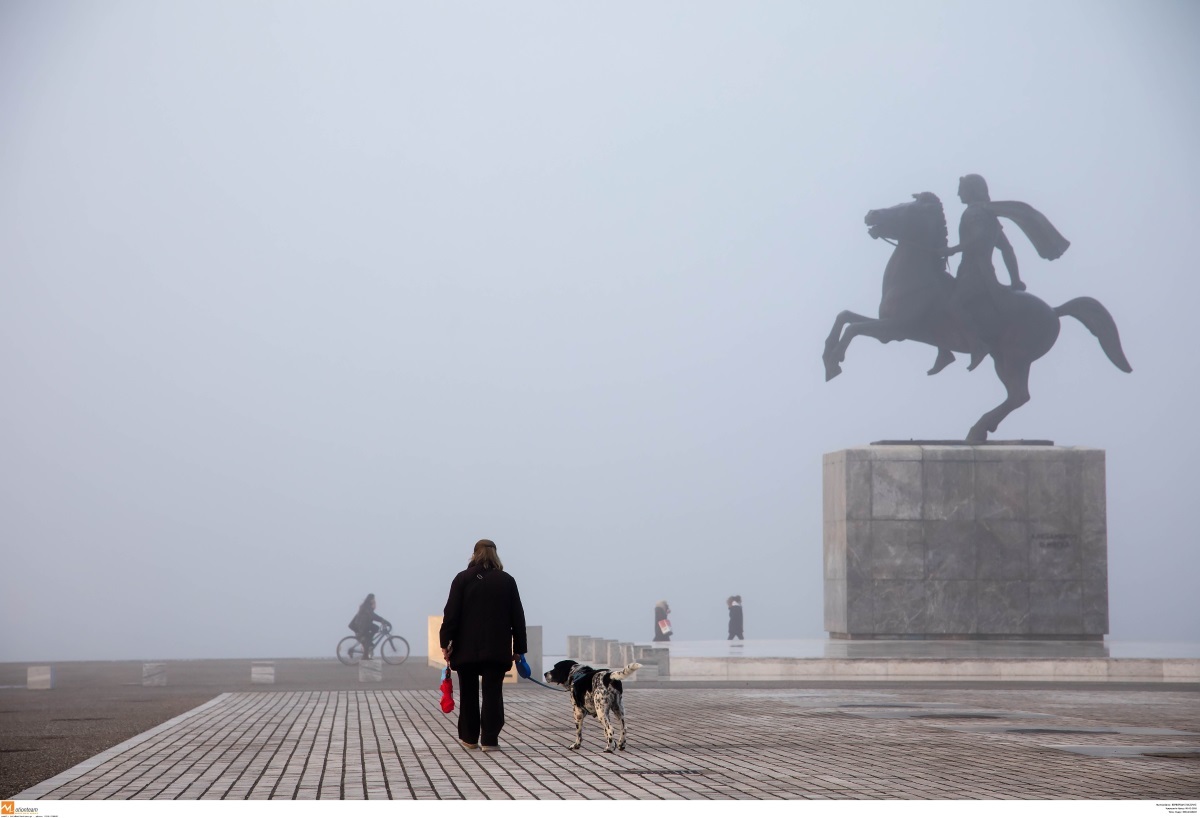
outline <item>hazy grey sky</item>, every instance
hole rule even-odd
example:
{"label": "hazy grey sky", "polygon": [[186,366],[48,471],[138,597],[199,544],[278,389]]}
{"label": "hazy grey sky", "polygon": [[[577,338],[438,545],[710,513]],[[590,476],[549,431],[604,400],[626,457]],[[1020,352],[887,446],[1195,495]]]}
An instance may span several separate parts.
{"label": "hazy grey sky", "polygon": [[551,651],[563,651],[568,632],[648,640],[654,600],[668,598],[679,638],[723,638],[726,595],[743,595],[750,638],[822,635],[821,454],[882,438],[957,438],[1004,394],[989,366],[925,377],[934,352],[923,345],[855,342],[840,379],[823,382],[821,343],[839,309],[874,313],[889,247],[866,236],[863,213],[931,189],[958,224],[957,177],[981,172],[996,199],[1023,199],[1043,211],[1073,243],[1061,261],[1041,262],[1022,236],[1014,240],[1029,289],[1052,304],[1091,294],[1114,313],[1134,374],[1119,373],[1083,327],[1067,318],[1058,345],[1032,370],[1033,401],[1006,420],[998,435],[1107,449],[1112,639],[1200,640],[1195,492],[1200,183],[1200,7],[1191,2],[525,3],[7,2],[0,4],[0,485],[0,660],[328,655],[366,592],[417,648],[476,538],[494,539]]}

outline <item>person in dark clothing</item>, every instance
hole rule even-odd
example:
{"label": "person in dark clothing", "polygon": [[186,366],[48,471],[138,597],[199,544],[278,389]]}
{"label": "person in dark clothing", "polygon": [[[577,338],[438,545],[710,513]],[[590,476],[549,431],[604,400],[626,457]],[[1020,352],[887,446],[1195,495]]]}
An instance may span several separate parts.
{"label": "person in dark clothing", "polygon": [[665,600],[661,600],[656,603],[654,618],[655,618],[655,625],[653,641],[657,642],[666,641],[670,641],[670,636],[672,632],[668,616],[670,612],[669,606]]}
{"label": "person in dark clothing", "polygon": [[372,658],[373,644],[375,635],[379,630],[378,622],[390,628],[391,623],[375,613],[376,602],[375,596],[372,592],[365,597],[349,626],[358,638],[363,647],[363,658]]}
{"label": "person in dark clothing", "polygon": [[[525,617],[516,582],[503,568],[493,541],[484,539],[477,542],[467,568],[456,576],[451,584],[439,637],[444,660],[458,673],[460,696],[458,730],[460,741],[467,749],[499,750],[498,737],[504,725],[503,678],[516,660],[528,650]],[[482,678],[482,710],[479,699]]]}
{"label": "person in dark clothing", "polygon": [[728,641],[736,638],[740,640],[744,640],[743,629],[743,613],[740,594],[727,598],[727,605],[729,610]]}

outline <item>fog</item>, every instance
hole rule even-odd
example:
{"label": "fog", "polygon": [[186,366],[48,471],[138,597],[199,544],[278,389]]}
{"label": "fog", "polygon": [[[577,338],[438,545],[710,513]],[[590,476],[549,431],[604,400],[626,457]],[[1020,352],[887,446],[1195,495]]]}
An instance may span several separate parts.
{"label": "fog", "polygon": [[749,639],[822,636],[821,455],[881,439],[958,438],[1004,395],[989,362],[968,374],[965,357],[933,379],[931,346],[856,340],[838,379],[825,383],[821,347],[839,309],[874,314],[890,246],[867,237],[863,214],[929,189],[942,198],[956,239],[959,175],[984,174],[995,198],[1030,202],[1073,242],[1060,261],[1043,262],[1016,228],[1009,229],[1028,289],[1053,305],[1089,294],[1113,312],[1134,373],[1118,372],[1082,325],[1065,318],[1058,345],[1032,368],[1032,399],[994,434],[1107,450],[1111,639],[1198,640],[1200,629],[1194,487],[1200,200],[1200,8],[1191,2],[527,3],[13,2],[0,4],[0,407],[0,660],[328,656],[366,592],[423,654],[426,616],[440,613],[451,581],[479,537],[493,538],[552,654],[574,633],[648,641],[655,599],[669,600],[677,639],[723,639],[728,595],[742,595]]}

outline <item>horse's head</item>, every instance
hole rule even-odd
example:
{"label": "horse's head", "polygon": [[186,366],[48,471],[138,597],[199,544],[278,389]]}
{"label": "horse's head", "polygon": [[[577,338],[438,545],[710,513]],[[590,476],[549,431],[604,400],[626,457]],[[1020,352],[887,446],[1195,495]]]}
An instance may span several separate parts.
{"label": "horse's head", "polygon": [[890,207],[868,211],[865,218],[869,235],[873,238],[891,239],[901,243],[910,242],[938,250],[946,249],[947,243],[947,229],[944,212],[940,199],[934,193],[925,192],[912,195],[915,200]]}

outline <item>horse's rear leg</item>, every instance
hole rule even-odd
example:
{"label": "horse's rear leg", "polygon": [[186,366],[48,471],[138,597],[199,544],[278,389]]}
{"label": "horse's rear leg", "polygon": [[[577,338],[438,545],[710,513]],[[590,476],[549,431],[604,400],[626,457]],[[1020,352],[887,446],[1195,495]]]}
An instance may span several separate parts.
{"label": "horse's rear leg", "polygon": [[845,346],[841,345],[843,329],[847,324],[874,321],[874,319],[846,310],[840,312],[835,320],[832,330],[826,340],[823,355],[823,361],[825,365],[827,382],[841,373],[840,363],[844,360]]}
{"label": "horse's rear leg", "polygon": [[1007,397],[1001,404],[984,414],[971,428],[966,438],[968,442],[982,442],[986,440],[989,432],[995,432],[999,424],[1013,411],[1028,402],[1030,398],[1028,383],[1031,361],[1024,360],[1012,361],[1005,357],[994,357],[996,374],[1007,390]]}

